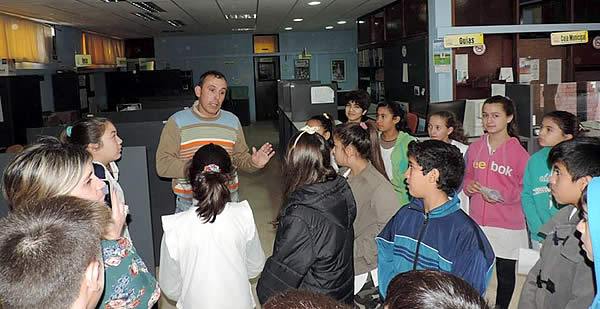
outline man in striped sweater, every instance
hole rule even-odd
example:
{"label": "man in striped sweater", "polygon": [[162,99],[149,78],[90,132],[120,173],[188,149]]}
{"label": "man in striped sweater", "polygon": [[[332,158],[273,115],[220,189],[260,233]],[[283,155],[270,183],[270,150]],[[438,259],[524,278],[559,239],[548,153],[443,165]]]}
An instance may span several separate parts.
{"label": "man in striped sweater", "polygon": [[[198,149],[204,145],[212,143],[220,146],[227,150],[231,157],[234,166],[248,172],[253,172],[265,166],[273,155],[274,151],[270,143],[266,143],[258,150],[252,146],[252,154],[250,154],[239,119],[232,113],[221,109],[227,89],[227,79],[222,73],[215,71],[209,71],[201,75],[199,84],[194,88],[197,99],[191,108],[177,112],[170,117],[162,131],[156,155],[156,168],[159,176],[168,178],[172,178],[172,188],[177,197],[176,204],[176,212],[184,211],[191,207],[193,193],[187,179],[187,164]],[[234,201],[239,200],[237,172],[235,173],[229,186]]]}

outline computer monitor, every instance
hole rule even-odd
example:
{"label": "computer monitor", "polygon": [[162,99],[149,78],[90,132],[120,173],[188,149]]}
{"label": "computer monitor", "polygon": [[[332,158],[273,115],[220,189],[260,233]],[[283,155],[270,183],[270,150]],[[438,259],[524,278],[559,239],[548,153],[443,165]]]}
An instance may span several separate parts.
{"label": "computer monitor", "polygon": [[430,115],[440,111],[449,111],[455,114],[458,120],[462,123],[464,123],[465,108],[466,104],[466,100],[458,100],[454,101],[436,102],[429,103],[427,110],[427,117],[424,129],[424,131],[418,130],[415,135],[418,136],[427,136],[428,134],[427,130],[428,120]]}

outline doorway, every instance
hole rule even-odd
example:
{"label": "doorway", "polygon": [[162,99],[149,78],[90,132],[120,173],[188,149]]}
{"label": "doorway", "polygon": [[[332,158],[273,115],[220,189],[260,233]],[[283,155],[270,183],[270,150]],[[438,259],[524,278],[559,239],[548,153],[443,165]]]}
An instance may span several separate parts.
{"label": "doorway", "polygon": [[280,66],[279,57],[269,56],[262,56],[258,57],[254,57],[254,69],[255,93],[256,121],[267,120],[275,120],[278,118],[277,111],[277,82],[280,78]]}

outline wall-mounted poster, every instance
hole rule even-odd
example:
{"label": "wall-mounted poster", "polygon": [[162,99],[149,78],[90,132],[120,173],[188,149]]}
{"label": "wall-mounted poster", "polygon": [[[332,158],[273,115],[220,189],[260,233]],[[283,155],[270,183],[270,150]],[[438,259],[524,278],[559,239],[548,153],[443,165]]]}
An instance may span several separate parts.
{"label": "wall-mounted poster", "polygon": [[345,60],[341,59],[334,59],[336,60],[331,60],[331,70],[332,74],[331,79],[333,81],[345,81],[346,79],[346,75],[345,73],[346,69],[345,64]]}
{"label": "wall-mounted poster", "polygon": [[294,68],[295,66],[295,79],[304,80],[309,80],[310,78],[310,64],[309,59],[295,59]]}

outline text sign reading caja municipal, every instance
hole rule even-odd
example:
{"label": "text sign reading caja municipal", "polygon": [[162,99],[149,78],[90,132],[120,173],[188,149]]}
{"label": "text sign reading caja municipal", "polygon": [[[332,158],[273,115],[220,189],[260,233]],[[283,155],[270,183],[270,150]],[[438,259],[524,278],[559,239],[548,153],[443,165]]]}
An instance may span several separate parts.
{"label": "text sign reading caja municipal", "polygon": [[587,29],[582,31],[578,31],[562,32],[551,33],[551,45],[562,45],[573,44],[588,43],[588,33]]}
{"label": "text sign reading caja municipal", "polygon": [[469,47],[483,45],[484,43],[484,38],[483,33],[473,33],[475,34],[470,34],[452,35],[444,36],[444,48],[448,48]]}

